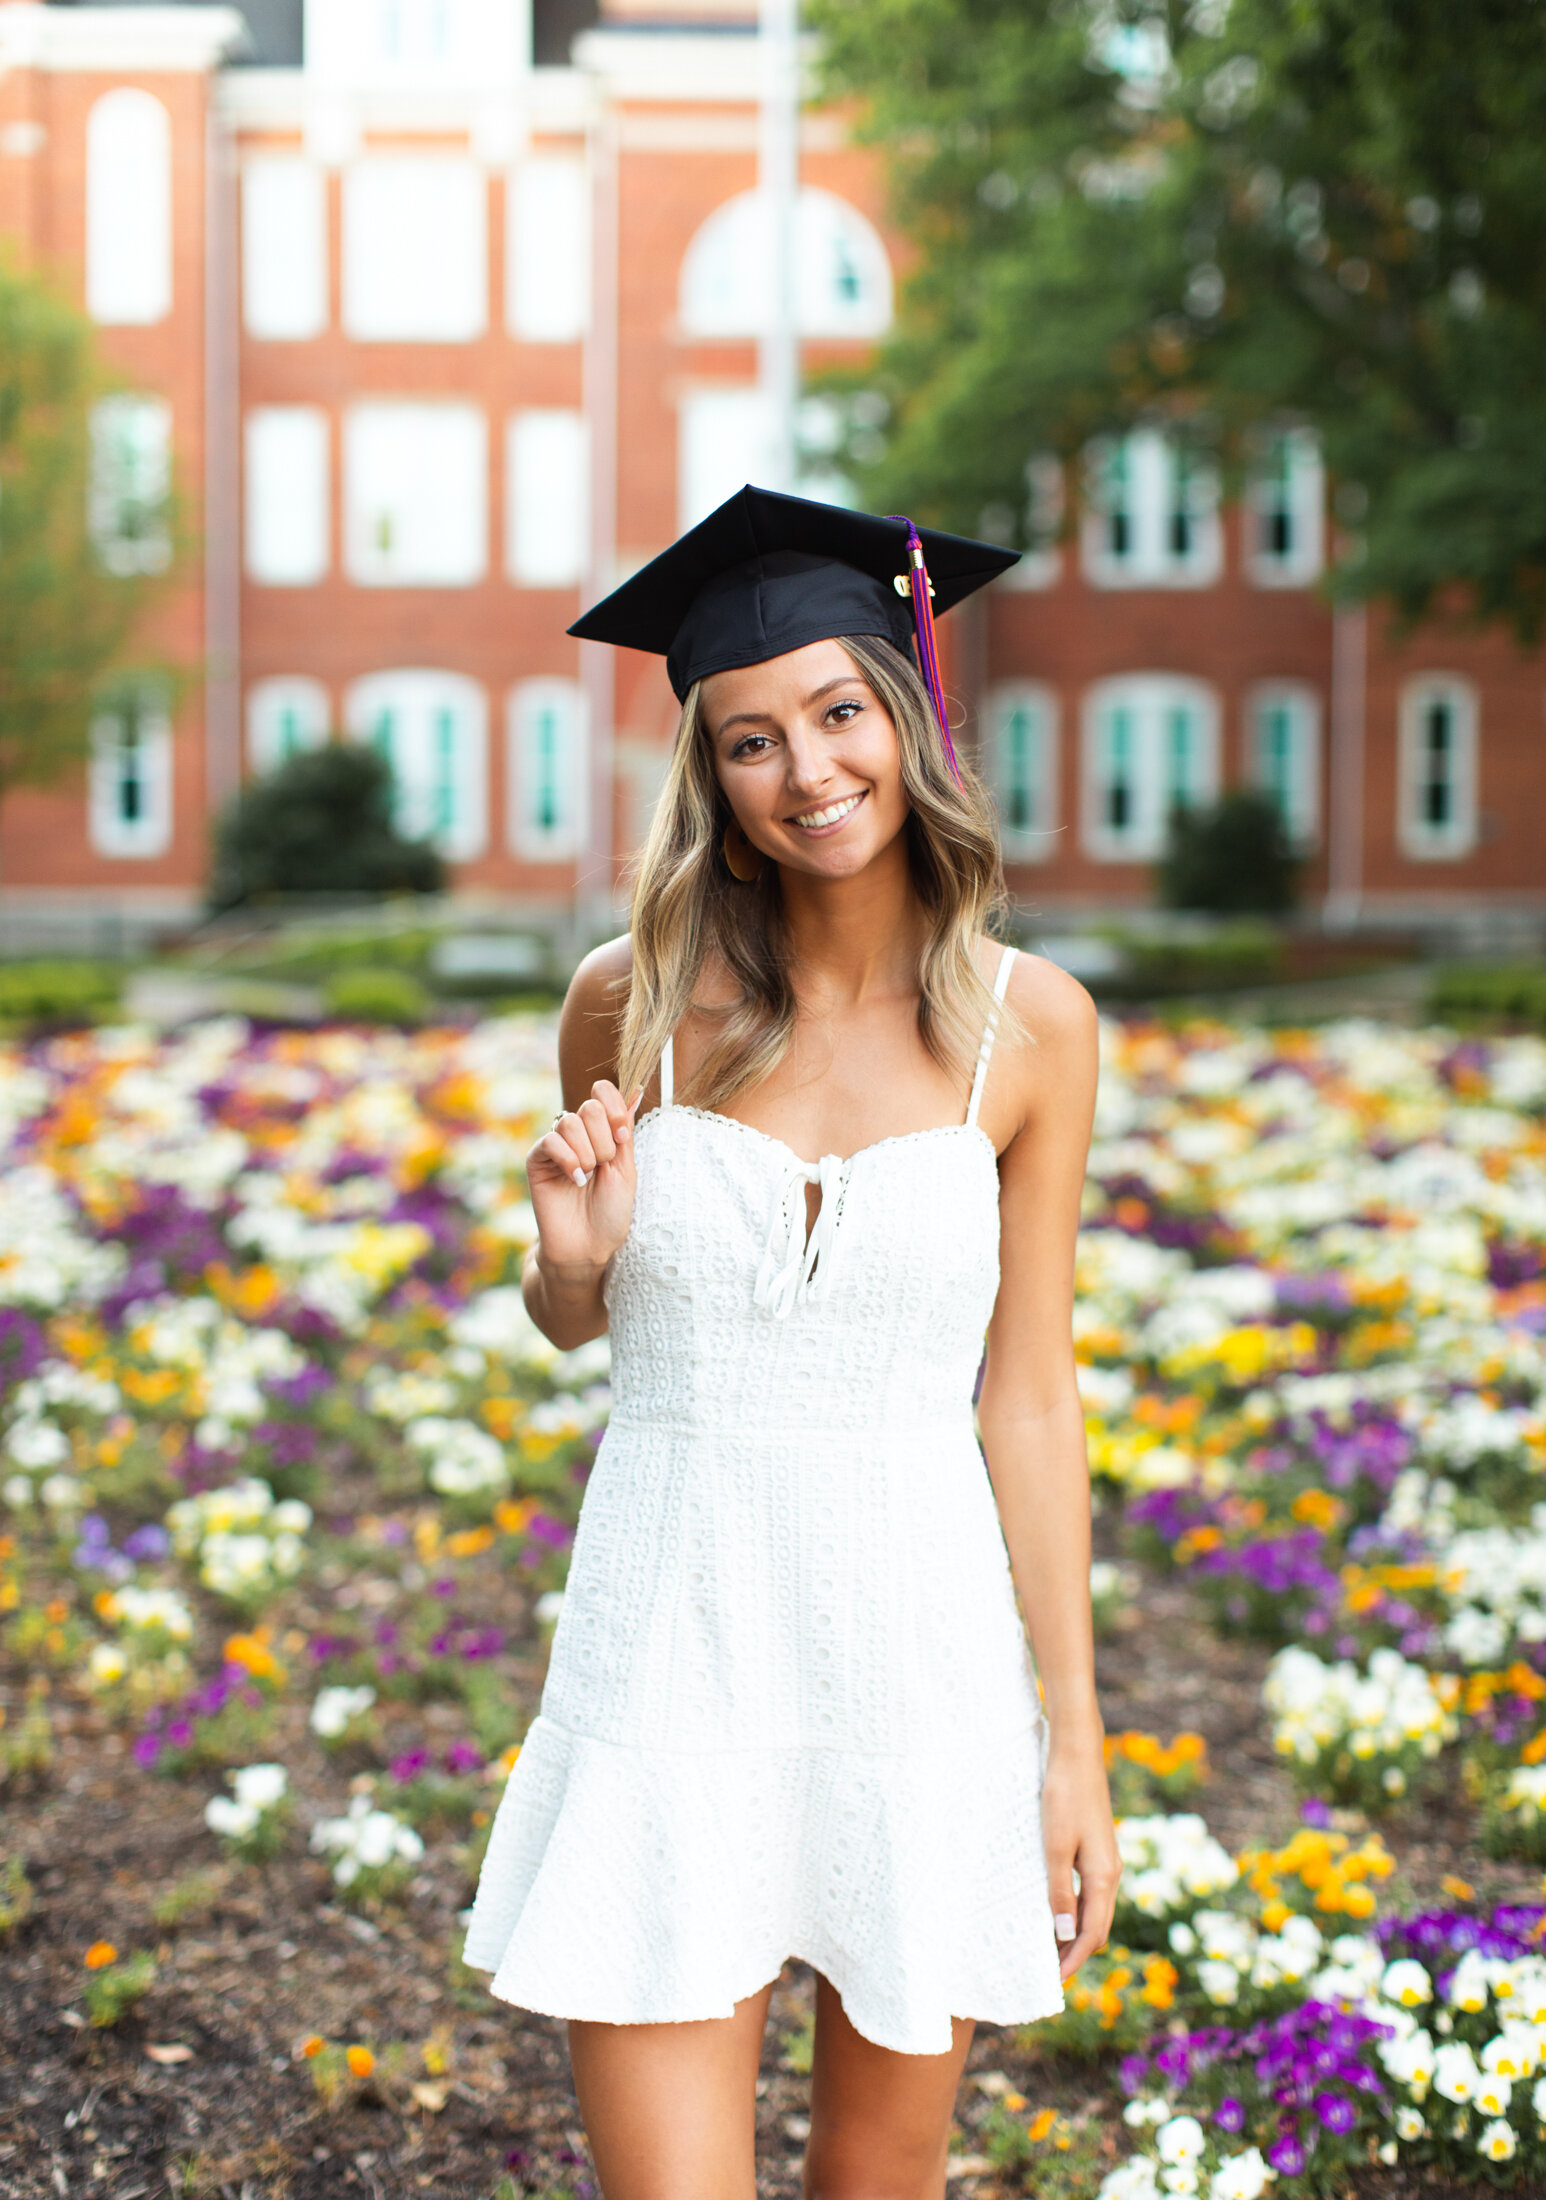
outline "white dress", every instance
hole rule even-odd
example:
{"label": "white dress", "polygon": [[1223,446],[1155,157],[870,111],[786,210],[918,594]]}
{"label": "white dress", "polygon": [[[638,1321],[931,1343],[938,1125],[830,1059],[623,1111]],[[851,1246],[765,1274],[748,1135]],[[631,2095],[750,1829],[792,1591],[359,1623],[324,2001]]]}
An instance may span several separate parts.
{"label": "white dress", "polygon": [[[806,1164],[779,1140],[726,1116],[673,1104],[670,1047],[662,1063],[662,1104],[636,1126],[636,1209],[608,1282],[615,1406],[585,1495],[542,1701],[497,1810],[464,1950],[499,1999],[556,2016],[632,2023],[718,2018],[800,1957],[829,1977],[860,2034],[903,2053],[946,2052],[953,2015],[1009,2025],[1063,2007],[1038,1816],[1046,1732],[995,1503],[973,1426],[973,1389],[999,1281],[997,1156],[977,1117],[997,1012],[985,1032],[966,1120]],[[1006,950],[994,991],[1001,1002],[1014,950]],[[807,1236],[807,1184],[822,1196]]]}

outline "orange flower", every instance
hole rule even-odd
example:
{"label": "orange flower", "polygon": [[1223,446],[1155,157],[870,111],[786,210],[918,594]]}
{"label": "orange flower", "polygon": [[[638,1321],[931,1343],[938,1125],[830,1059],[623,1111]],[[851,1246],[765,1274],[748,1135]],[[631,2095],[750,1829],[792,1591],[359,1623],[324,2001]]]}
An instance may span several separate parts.
{"label": "orange flower", "polygon": [[1034,2119],[1027,2128],[1027,2138],[1034,2143],[1038,2143],[1048,2136],[1056,2120],[1056,2111],[1051,2108],[1044,2108]]}
{"label": "orange flower", "polygon": [[1441,1880],[1442,1890],[1453,1898],[1460,1901],[1469,1902],[1474,1900],[1476,1891],[1473,1885],[1456,1875],[1446,1873]]}
{"label": "orange flower", "polygon": [[1002,2105],[1009,2113],[1018,2113],[1027,2105],[1024,2096],[1012,2090],[1003,2095]]}
{"label": "orange flower", "polygon": [[302,2046],[302,2054],[308,2058],[313,2058],[322,2052],[327,2044],[322,2035],[312,2034],[304,2042]]}
{"label": "orange flower", "polygon": [[88,1969],[97,1970],[116,1961],[118,1952],[115,1946],[107,1940],[98,1940],[85,1952],[84,1963]]}
{"label": "orange flower", "polygon": [[370,2075],[375,2066],[375,2057],[371,2050],[362,2045],[355,2044],[349,2046],[346,2052],[346,2060],[349,2071],[354,2077],[362,2079]]}

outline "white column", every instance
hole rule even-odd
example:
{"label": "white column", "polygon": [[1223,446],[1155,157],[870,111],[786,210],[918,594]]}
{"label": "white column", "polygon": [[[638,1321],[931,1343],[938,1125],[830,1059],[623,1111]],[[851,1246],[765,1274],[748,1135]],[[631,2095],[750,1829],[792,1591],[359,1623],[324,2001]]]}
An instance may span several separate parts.
{"label": "white column", "polygon": [[1367,614],[1362,606],[1336,608],[1333,614],[1332,661],[1328,772],[1328,879],[1322,919],[1327,930],[1350,931],[1357,927],[1362,908],[1363,876]]}
{"label": "white column", "polygon": [[[591,251],[592,293],[582,361],[583,408],[588,432],[590,464],[590,509],[582,603],[587,609],[613,588],[617,580],[618,249],[619,195],[617,126],[614,112],[604,108],[590,129],[588,156],[592,191]],[[616,918],[613,872],[615,649],[599,641],[579,642],[581,682],[587,695],[589,727],[589,847],[576,865],[574,919],[577,947],[592,944],[613,932]]]}
{"label": "white column", "polygon": [[798,0],[759,0],[759,33],[762,65],[759,182],[768,211],[772,256],[769,323],[760,343],[759,372],[768,422],[768,478],[763,485],[788,492],[794,489],[796,475],[794,421],[800,380],[797,317],[796,222],[799,153]]}

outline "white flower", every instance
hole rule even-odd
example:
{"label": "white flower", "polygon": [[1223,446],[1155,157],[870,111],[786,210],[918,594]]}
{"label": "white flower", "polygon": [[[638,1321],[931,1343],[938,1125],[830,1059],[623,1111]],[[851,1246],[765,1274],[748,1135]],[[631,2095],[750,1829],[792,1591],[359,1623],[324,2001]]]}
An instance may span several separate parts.
{"label": "white flower", "polygon": [[1499,2034],[1485,2044],[1479,2058],[1483,2071],[1513,2079],[1524,2079],[1534,2073],[1541,2054],[1534,2023],[1507,2022]]}
{"label": "white flower", "polygon": [[1222,1960],[1205,1960],[1197,1965],[1197,1979],[1202,1990],[1212,2004],[1221,2007],[1233,2005],[1239,1998],[1240,1974],[1232,1963]]}
{"label": "white flower", "polygon": [[362,1715],[376,1701],[376,1691],[371,1686],[349,1687],[334,1684],[320,1690],[313,1704],[310,1719],[311,1730],[323,1739],[338,1739],[354,1719]]}
{"label": "white flower", "polygon": [[1500,2117],[1485,2125],[1477,2140],[1478,2151],[1491,2161],[1500,2162],[1512,2159],[1517,2150],[1517,2138],[1510,2124]]}
{"label": "white flower", "polygon": [[1156,2145],[1160,2159],[1169,2166],[1190,2167],[1200,2159],[1204,2151],[1205,2139],[1202,2127],[1195,2117],[1183,2114],[1169,2118],[1156,2132]]}
{"label": "white flower", "polygon": [[1425,2135],[1427,2126],[1419,2110],[1406,2104],[1396,2107],[1394,2118],[1397,2134],[1402,2141],[1413,2143]]}
{"label": "white flower", "polygon": [[1380,1991],[1385,1998],[1407,2008],[1417,2007],[1432,1999],[1432,1984],[1424,1965],[1413,1959],[1398,1959],[1387,1966],[1380,1983]]}
{"label": "white flower", "polygon": [[284,1798],[288,1789],[288,1779],[284,1765],[277,1763],[260,1763],[238,1769],[232,1776],[232,1784],[237,1800],[260,1811],[273,1808]]}
{"label": "white flower", "polygon": [[1501,2117],[1507,2114],[1512,2097],[1512,2080],[1500,2074],[1484,2072],[1479,2079],[1473,2097],[1473,2102],[1478,2112],[1491,2117]]}
{"label": "white flower", "polygon": [[1468,2103],[1474,2096],[1483,2078],[1470,2047],[1462,2042],[1450,2041],[1439,2047],[1434,2057],[1433,2089],[1454,2103]]}
{"label": "white flower", "polygon": [[1486,2009],[1490,1994],[1490,1982],[1486,1960],[1476,1949],[1465,1951],[1451,1979],[1446,1998],[1452,2007],[1468,2013],[1478,2013]]}
{"label": "white flower", "polygon": [[1157,2174],[1153,2161],[1145,2155],[1135,2155],[1108,2173],[1099,2187],[1098,2200],[1155,2200],[1159,2190]]}
{"label": "white flower", "polygon": [[1188,2200],[1199,2191],[1199,2179],[1196,2170],[1185,2166],[1168,2166],[1160,2171],[1159,2182],[1163,2192],[1179,2196],[1179,2200]]}
{"label": "white flower", "polygon": [[1426,2030],[1417,2028],[1404,2037],[1384,2041],[1379,2044],[1378,2053],[1384,2068],[1397,2083],[1404,2085],[1421,2099],[1434,2081],[1436,2060],[1433,2040]]}
{"label": "white flower", "polygon": [[1185,1957],[1193,1953],[1197,1945],[1197,1938],[1190,1925],[1183,1921],[1178,1920],[1168,1928],[1167,1940],[1173,1954]]}
{"label": "white flower", "polygon": [[1209,2200],[1259,2200],[1276,2176],[1255,2146],[1223,2162],[1209,2183]]}
{"label": "white flower", "polygon": [[555,1589],[543,1593],[536,1601],[534,1608],[534,1617],[539,1625],[555,1625],[563,1608],[565,1591]]}
{"label": "white flower", "polygon": [[223,1837],[235,1840],[244,1838],[254,1830],[261,1814],[254,1804],[222,1795],[215,1795],[206,1803],[204,1817],[210,1829]]}

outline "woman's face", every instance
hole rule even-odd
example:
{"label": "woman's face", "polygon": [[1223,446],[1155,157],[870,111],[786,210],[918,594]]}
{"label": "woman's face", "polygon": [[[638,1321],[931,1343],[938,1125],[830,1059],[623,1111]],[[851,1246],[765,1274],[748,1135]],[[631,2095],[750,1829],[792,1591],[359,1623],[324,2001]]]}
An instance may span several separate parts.
{"label": "woman's face", "polygon": [[701,701],[716,773],[736,820],[752,846],[782,866],[813,877],[842,878],[858,874],[899,835],[908,812],[896,731],[890,716],[838,640],[823,640],[757,665],[718,672],[704,681]]}

